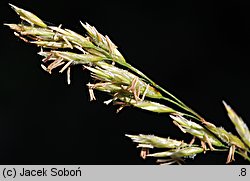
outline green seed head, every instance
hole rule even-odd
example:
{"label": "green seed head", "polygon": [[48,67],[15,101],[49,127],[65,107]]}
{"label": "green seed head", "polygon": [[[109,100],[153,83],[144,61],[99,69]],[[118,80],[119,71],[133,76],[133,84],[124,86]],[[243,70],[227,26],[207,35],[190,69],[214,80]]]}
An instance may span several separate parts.
{"label": "green seed head", "polygon": [[26,21],[32,25],[36,25],[40,27],[46,28],[47,26],[42,20],[32,13],[30,12],[17,7],[11,4],[9,4],[15,11],[20,17],[22,19]]}

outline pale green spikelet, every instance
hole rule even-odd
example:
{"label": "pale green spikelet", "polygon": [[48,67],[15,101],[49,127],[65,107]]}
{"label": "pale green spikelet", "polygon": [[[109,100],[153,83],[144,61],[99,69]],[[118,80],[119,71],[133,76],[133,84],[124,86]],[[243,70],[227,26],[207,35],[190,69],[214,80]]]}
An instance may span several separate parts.
{"label": "pale green spikelet", "polygon": [[192,121],[188,120],[182,116],[176,116],[170,115],[171,118],[180,126],[181,126],[182,131],[185,132],[189,133],[194,136],[200,139],[205,142],[209,142],[213,145],[215,146],[222,147],[224,146],[217,138],[203,127],[200,125]]}
{"label": "pale green spikelet", "polygon": [[224,100],[223,103],[227,111],[228,115],[230,119],[233,123],[236,129],[242,140],[248,147],[249,149],[250,147],[250,133],[249,129],[245,123],[242,119],[242,118],[238,116],[232,108],[229,105],[228,106]]}
{"label": "pale green spikelet", "polygon": [[201,153],[203,152],[203,148],[199,147],[190,146],[192,147],[187,147],[179,149],[173,149],[168,151],[160,152],[149,154],[146,156],[153,157],[171,157],[178,158],[185,157],[183,158],[188,157],[194,157],[196,154]]}
{"label": "pale green spikelet", "polygon": [[152,135],[145,135],[141,134],[137,135],[131,135],[128,134],[124,135],[132,139],[132,141],[136,143],[148,145],[152,147],[159,148],[173,148],[184,147],[188,145],[182,141],[180,141],[168,138],[164,138]]}
{"label": "pale green spikelet", "polygon": [[32,25],[36,25],[40,27],[46,28],[47,26],[42,20],[32,13],[23,9],[17,7],[11,4],[8,5],[10,5],[12,9],[14,9],[16,13],[20,16],[20,18],[26,21]]}

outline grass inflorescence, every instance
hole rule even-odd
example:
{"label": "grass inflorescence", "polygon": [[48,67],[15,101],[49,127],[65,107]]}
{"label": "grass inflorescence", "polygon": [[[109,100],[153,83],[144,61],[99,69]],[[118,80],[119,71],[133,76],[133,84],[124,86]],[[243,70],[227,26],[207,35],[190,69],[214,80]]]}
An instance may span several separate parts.
{"label": "grass inflorescence", "polygon": [[[187,144],[182,140],[178,140],[143,134],[135,135],[126,134],[132,141],[138,144],[137,147],[141,149],[141,158],[154,157],[158,158],[157,162],[162,163],[171,164],[175,163],[180,164],[187,158],[192,158],[197,154],[209,151],[228,151],[228,156],[225,163],[233,162],[235,153],[250,161],[249,153],[250,145],[250,132],[247,126],[244,122],[233,110],[230,106],[223,102],[228,113],[230,119],[234,125],[239,136],[233,134],[207,121],[201,116],[165,89],[157,84],[143,73],[128,63],[108,36],[104,36],[98,32],[96,28],[86,23],[80,22],[88,34],[84,36],[66,28],[62,28],[62,25],[56,26],[49,26],[34,14],[30,12],[9,4],[26,24],[4,24],[14,31],[14,34],[25,42],[41,47],[39,54],[43,57],[41,67],[51,75],[55,68],[61,73],[66,71],[68,85],[70,82],[70,71],[72,66],[79,65],[90,72],[93,82],[87,84],[89,90],[90,100],[96,100],[94,92],[96,90],[104,92],[110,95],[110,99],[104,102],[106,104],[112,104],[118,106],[117,113],[127,106],[131,106],[153,112],[168,114],[171,118],[176,126],[183,132],[192,135],[193,139]],[[158,148],[163,149],[163,151],[150,153],[149,149]],[[194,140],[199,140],[198,145]]]}

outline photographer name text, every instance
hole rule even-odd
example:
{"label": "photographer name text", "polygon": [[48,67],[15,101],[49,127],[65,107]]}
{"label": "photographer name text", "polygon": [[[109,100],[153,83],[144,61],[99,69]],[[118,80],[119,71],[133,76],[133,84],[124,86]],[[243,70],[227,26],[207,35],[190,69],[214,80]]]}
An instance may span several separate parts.
{"label": "photographer name text", "polygon": [[23,167],[19,169],[8,167],[10,168],[4,168],[2,171],[2,175],[4,178],[8,178],[25,177],[44,177],[51,176],[58,177],[56,176],[63,177],[81,177],[82,175],[82,171],[80,167],[78,167],[75,169],[60,168],[53,167],[49,169],[45,168],[33,169],[29,168],[25,168]]}

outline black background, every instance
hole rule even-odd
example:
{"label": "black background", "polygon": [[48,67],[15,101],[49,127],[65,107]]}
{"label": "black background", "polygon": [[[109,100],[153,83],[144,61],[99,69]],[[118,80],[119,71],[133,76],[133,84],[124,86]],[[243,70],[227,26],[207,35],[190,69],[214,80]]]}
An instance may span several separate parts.
{"label": "black background", "polygon": [[[37,1],[17,1],[12,0],[6,1],[1,0],[1,23],[19,23],[18,15],[7,5],[10,3],[35,13],[42,19],[54,25],[60,24],[81,34],[85,33],[78,20],[86,22],[96,27],[103,35],[107,34],[110,38],[119,48],[126,60],[179,98],[208,120],[236,134],[233,125],[229,120],[222,104],[223,99],[234,108],[250,126],[249,99],[250,88],[249,83],[250,74],[248,65],[250,48],[250,15],[249,6],[241,1],[138,1],[131,2],[125,1],[53,1],[49,0]],[[151,113],[133,108],[127,108],[116,114],[116,108],[112,106],[106,106],[102,102],[110,97],[100,93],[96,93],[98,101],[90,102],[86,85],[91,80],[87,72],[76,66],[72,70],[72,83],[69,87],[66,82],[66,75],[57,73],[50,75],[40,68],[41,57],[37,54],[39,48],[25,43],[17,39],[11,30],[1,25],[0,76],[0,164],[155,164],[155,159],[142,160],[139,156],[139,151],[136,147],[124,134],[151,134],[185,140],[191,139],[189,135],[181,133],[179,129],[173,125],[167,115]],[[197,155],[194,160],[188,160],[186,164],[224,164],[228,153],[209,153]],[[235,164],[250,164],[237,155]]]}

